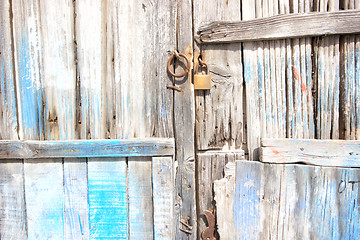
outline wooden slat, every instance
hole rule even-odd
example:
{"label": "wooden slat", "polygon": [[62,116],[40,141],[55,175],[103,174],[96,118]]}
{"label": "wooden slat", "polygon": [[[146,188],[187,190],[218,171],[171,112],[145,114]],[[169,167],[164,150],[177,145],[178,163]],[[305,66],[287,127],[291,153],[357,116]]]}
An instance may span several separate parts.
{"label": "wooden slat", "polygon": [[86,159],[84,158],[80,159],[64,159],[64,208],[64,233],[65,239],[89,239],[89,215],[88,192],[87,167]]}
{"label": "wooden slat", "polygon": [[128,239],[128,205],[127,182],[127,167],[125,158],[105,158],[100,160],[89,158],[88,171],[89,215],[89,219],[90,239]]}
{"label": "wooden slat", "polygon": [[77,90],[78,96],[76,105],[77,109],[77,120],[76,124],[78,128],[78,134],[80,139],[84,139],[105,138],[105,116],[106,112],[104,106],[105,94],[106,62],[106,19],[105,2],[100,0],[96,1],[89,1],[74,1],[75,23],[75,37],[76,43],[75,47],[76,53],[77,79],[78,83]]}
{"label": "wooden slat", "polygon": [[[214,196],[214,181],[224,178],[224,173],[225,165],[236,160],[244,159],[244,151],[208,151],[203,153],[199,153],[197,158],[198,162],[198,175],[197,179],[198,185],[198,202],[199,210],[200,214],[204,214],[205,211],[208,210],[212,211],[217,209],[217,205],[215,205]],[[204,231],[207,227],[207,223],[202,216],[198,223],[198,228],[200,233]]]}
{"label": "wooden slat", "polygon": [[357,237],[360,231],[359,224],[359,203],[356,199],[360,189],[358,185],[360,169],[344,168],[319,167],[300,165],[266,164],[247,161],[238,161],[236,171],[236,183],[234,209],[236,239],[313,239],[317,238],[324,239],[351,239]]}
{"label": "wooden slat", "polygon": [[215,194],[214,199],[216,202],[217,231],[222,239],[233,239],[235,235],[234,230],[234,203],[235,181],[235,170],[236,166],[234,162],[229,162],[225,167],[224,171],[226,176],[220,180],[214,181],[214,192]]}
{"label": "wooden slat", "polygon": [[138,156],[171,156],[174,152],[174,139],[145,139],[143,140],[85,140],[63,141],[0,141],[0,159],[23,158],[54,158],[65,157],[69,158],[76,157],[115,157]]}
{"label": "wooden slat", "polygon": [[0,192],[1,196],[0,219],[0,235],[1,239],[25,239],[27,234],[26,227],[25,199],[24,190],[24,174],[23,163],[15,160],[8,160],[0,163]]}
{"label": "wooden slat", "polygon": [[[220,149],[229,146],[240,148],[242,144],[244,123],[243,118],[243,75],[241,51],[241,44],[236,44],[222,45],[217,47],[207,46],[200,46],[199,50],[195,45],[195,71],[198,64],[197,56],[201,54],[203,60],[207,63],[212,80],[212,87],[210,91],[195,90],[196,114],[196,139],[198,149],[203,150]],[[225,2],[207,1],[203,0],[197,2],[194,6],[194,27],[197,28],[203,23],[220,19],[237,21],[241,19],[240,2],[232,0]]]}
{"label": "wooden slat", "polygon": [[62,159],[55,159],[51,160],[43,159],[41,163],[31,160],[30,160],[24,165],[25,179],[25,192],[26,206],[28,239],[64,239],[64,219],[63,215],[64,211],[64,198],[63,175]]}
{"label": "wooden slat", "polygon": [[[180,78],[173,79],[175,85],[182,89],[182,92],[174,92],[174,103],[173,114],[174,120],[172,123],[176,132],[175,136],[176,148],[175,158],[178,164],[175,179],[175,188],[177,199],[175,211],[175,234],[176,238],[193,240],[197,239],[197,230],[196,225],[197,219],[196,202],[195,160],[195,145],[194,141],[195,117],[195,113],[194,90],[192,84],[192,73]],[[169,1],[164,2],[158,2],[165,6],[172,5],[176,5],[176,26],[172,26],[176,29],[176,34],[177,50],[187,55],[191,62],[193,60],[192,7],[191,1],[177,1],[176,3]],[[184,227],[179,221],[188,221],[192,228],[191,233],[182,231],[181,232],[180,227]],[[177,72],[183,71],[183,67],[179,64],[175,67]],[[169,18],[166,12],[165,19]],[[169,28],[168,25],[163,27]]]}
{"label": "wooden slat", "polygon": [[128,219],[129,223],[129,239],[154,239],[154,232],[153,208],[152,191],[153,193],[152,184],[152,167],[151,158],[145,158],[138,157],[136,158],[128,158],[128,179],[129,213]]}
{"label": "wooden slat", "polygon": [[175,239],[174,222],[174,204],[175,200],[174,189],[174,162],[172,157],[152,157],[152,180],[153,198],[154,220],[154,239]]}
{"label": "wooden slat", "polygon": [[330,140],[312,140],[306,139],[302,140],[298,139],[262,139],[261,157],[261,161],[275,163],[295,163],[299,162],[307,164],[326,166],[351,167],[360,167],[360,141]]}
{"label": "wooden slat", "polygon": [[235,42],[254,41],[293,38],[297,38],[311,36],[316,36],[340,34],[351,34],[360,32],[360,11],[356,10],[349,10],[347,11],[343,11],[328,13],[315,13],[287,14],[264,18],[238,22],[215,22],[199,28],[200,39],[199,43],[207,44],[208,43],[224,43]]}

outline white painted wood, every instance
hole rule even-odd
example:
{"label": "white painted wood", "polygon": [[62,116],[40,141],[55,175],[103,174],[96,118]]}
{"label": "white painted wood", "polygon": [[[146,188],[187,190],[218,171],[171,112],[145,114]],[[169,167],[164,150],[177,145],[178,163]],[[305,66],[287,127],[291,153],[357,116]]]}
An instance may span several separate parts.
{"label": "white painted wood", "polygon": [[312,140],[306,139],[302,140],[298,139],[263,139],[262,142],[261,155],[260,160],[264,162],[281,163],[297,163],[299,162],[307,164],[323,166],[353,167],[360,167],[360,142],[355,140],[354,141],[336,140]]}
{"label": "white painted wood", "polygon": [[214,199],[216,202],[217,231],[222,239],[233,239],[235,235],[234,228],[234,202],[235,180],[235,172],[236,166],[234,162],[228,162],[225,167],[225,175],[222,179],[214,181],[214,190],[215,194]]}
{"label": "white painted wood", "polygon": [[89,239],[89,214],[88,191],[87,166],[86,158],[79,159],[64,158],[64,209],[64,239],[84,239],[82,240]]}
{"label": "white painted wood", "polygon": [[175,174],[174,170],[174,162],[172,157],[152,157],[152,179],[154,219],[154,239],[175,239],[174,222],[175,222],[174,213],[174,178]]}
{"label": "white painted wood", "polygon": [[153,198],[152,191],[153,193],[152,182],[152,167],[151,158],[142,158],[138,157],[136,160],[133,158],[128,158],[128,188],[129,210],[128,220],[129,224],[129,239],[154,239],[154,235],[153,202]]}
{"label": "white painted wood", "polygon": [[27,237],[30,239],[64,239],[64,187],[63,185],[64,181],[63,176],[62,159],[52,159],[54,160],[43,159],[41,163],[29,160],[24,166],[25,185],[24,186],[26,205],[27,229]]}

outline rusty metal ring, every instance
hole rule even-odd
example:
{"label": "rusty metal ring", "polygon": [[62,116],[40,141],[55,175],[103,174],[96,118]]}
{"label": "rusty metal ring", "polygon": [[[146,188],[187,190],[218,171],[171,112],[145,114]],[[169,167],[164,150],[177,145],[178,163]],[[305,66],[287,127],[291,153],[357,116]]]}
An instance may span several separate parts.
{"label": "rusty metal ring", "polygon": [[172,55],[169,59],[167,65],[167,69],[170,74],[174,77],[182,77],[186,75],[190,70],[190,62],[188,58],[185,54],[181,53],[179,53],[179,56],[183,57],[186,61],[187,67],[184,72],[180,74],[176,74],[171,71],[170,68],[171,63],[175,56],[175,54]]}

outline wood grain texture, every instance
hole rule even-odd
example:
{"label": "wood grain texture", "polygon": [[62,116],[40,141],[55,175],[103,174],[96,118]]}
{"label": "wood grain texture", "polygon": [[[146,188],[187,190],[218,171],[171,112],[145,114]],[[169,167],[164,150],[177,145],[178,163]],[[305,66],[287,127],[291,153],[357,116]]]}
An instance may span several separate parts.
{"label": "wood grain texture", "polygon": [[[197,231],[196,224],[197,220],[196,203],[195,162],[195,146],[194,142],[195,114],[195,110],[194,91],[192,83],[192,76],[189,74],[181,78],[175,78],[173,84],[182,89],[182,92],[174,92],[174,105],[173,111],[175,135],[176,150],[175,159],[178,163],[175,179],[176,198],[175,219],[175,236],[179,239],[197,239]],[[176,36],[177,50],[187,55],[191,62],[193,62],[193,36],[192,31],[193,27],[192,22],[192,6],[191,1],[176,1],[176,3],[168,1],[170,3],[161,3],[165,5],[170,4],[176,5],[176,25],[174,26],[176,30]],[[192,228],[191,234],[180,230],[180,220],[187,221]],[[183,70],[179,63],[175,68],[177,72]],[[168,13],[165,14],[166,18],[168,18]],[[169,26],[164,27],[169,28]]]}
{"label": "wood grain texture", "polygon": [[234,206],[236,239],[270,239],[274,238],[285,239],[312,239],[316,238],[327,239],[353,239],[359,232],[359,212],[358,201],[353,199],[360,189],[357,184],[359,169],[318,167],[299,165],[267,164],[245,161],[238,161],[236,172],[236,185]]}
{"label": "wood grain texture", "polygon": [[124,139],[142,137],[173,137],[173,94],[171,90],[167,90],[166,86],[171,84],[171,80],[167,74],[166,63],[172,52],[176,47],[176,35],[175,20],[176,5],[169,1],[142,1],[138,0],[129,2],[108,1],[106,5],[106,74],[105,95],[106,127],[105,132],[107,138],[119,138]]}
{"label": "wood grain texture", "polygon": [[[1,1],[0,4],[0,89],[0,112],[2,113],[0,119],[0,139],[8,139],[14,140],[18,139],[18,131],[16,97],[15,85],[14,46],[12,34],[12,20],[11,16],[12,10],[11,1]],[[0,200],[1,204],[0,211],[0,239],[25,239],[27,234],[26,227],[26,217],[24,189],[24,175],[23,162],[20,160],[7,160],[0,163]]]}
{"label": "wood grain texture", "polygon": [[89,239],[89,214],[88,191],[87,166],[87,162],[85,158],[77,159],[65,158],[64,161],[64,212],[64,239],[83,239],[81,240]]}
{"label": "wood grain texture", "polygon": [[[196,135],[197,147],[201,150],[241,148],[243,140],[243,75],[241,51],[241,44],[228,44],[230,45],[207,46],[201,46],[195,49],[195,75],[198,63],[197,56],[200,54],[203,60],[207,63],[212,80],[212,86],[211,90],[205,91],[195,91],[196,107]],[[205,22],[212,21],[219,19],[234,20],[241,20],[240,5],[240,1],[219,1],[198,1],[194,6],[194,27],[195,29]]]}
{"label": "wood grain texture", "polygon": [[14,62],[15,64],[14,55],[14,46],[12,34],[12,20],[10,14],[12,12],[11,5],[11,1],[2,1],[0,4],[1,13],[0,20],[1,33],[0,34],[0,98],[1,124],[0,139],[18,139],[18,136],[17,129],[18,131],[16,98],[15,83],[15,69]]}
{"label": "wood grain texture", "polygon": [[88,171],[89,224],[90,232],[90,239],[128,239],[128,211],[127,168],[125,158],[102,158],[104,159],[89,158]]}
{"label": "wood grain texture", "polygon": [[17,158],[39,158],[84,157],[110,157],[145,156],[170,156],[174,154],[174,139],[165,139],[149,138],[142,140],[85,140],[63,141],[33,141],[29,140],[21,141],[0,141],[0,159]]}
{"label": "wood grain texture", "polygon": [[360,19],[358,10],[348,10],[329,13],[297,13],[280,15],[246,21],[236,22],[214,22],[199,28],[200,39],[200,43],[224,43],[235,42],[254,41],[293,38],[299,38],[303,37],[316,36],[340,34],[351,34],[360,32]]}
{"label": "wood grain texture", "polygon": [[207,210],[213,211],[217,209],[218,205],[219,204],[215,204],[214,195],[214,182],[223,178],[224,176],[224,171],[226,164],[233,162],[236,160],[244,159],[244,151],[208,151],[203,153],[199,153],[197,157],[198,163],[198,175],[197,179],[198,185],[198,204],[200,213],[199,217],[198,226],[199,233],[203,232],[207,227],[207,222],[204,213]]}
{"label": "wood grain texture", "polygon": [[175,221],[174,216],[174,178],[174,162],[172,157],[152,157],[152,185],[153,193],[154,224],[154,239],[175,239],[175,235],[174,224]]}
{"label": "wood grain texture", "polygon": [[74,19],[75,47],[74,51],[76,55],[77,79],[77,98],[76,106],[78,113],[76,121],[78,138],[83,139],[88,139],[105,138],[105,96],[106,62],[106,3],[103,1],[92,1],[82,0],[74,2],[74,10],[75,14]]}
{"label": "wood grain texture", "polygon": [[1,239],[25,239],[27,235],[26,226],[26,213],[25,206],[24,183],[24,173],[23,162],[18,160],[8,160],[0,163],[0,192],[1,196],[0,215],[0,235]]}
{"label": "wood grain texture", "polygon": [[318,140],[302,139],[304,140],[296,139],[263,139],[262,142],[261,155],[260,160],[264,162],[281,163],[302,163],[314,165],[325,166],[352,167],[360,167],[360,142],[355,140],[351,141],[339,140]]}
{"label": "wood grain texture", "polygon": [[225,167],[225,175],[222,179],[214,181],[214,192],[215,194],[214,199],[216,202],[217,232],[218,230],[219,236],[223,239],[230,239],[234,238],[235,234],[234,229],[234,204],[235,182],[235,169],[236,167],[235,162],[228,162]]}
{"label": "wood grain texture", "polygon": [[27,219],[27,235],[29,239],[64,239],[64,195],[62,159],[43,159],[41,163],[29,160],[24,166],[25,186],[26,213]]}
{"label": "wood grain texture", "polygon": [[129,212],[128,220],[129,222],[129,239],[154,239],[154,226],[153,209],[152,168],[151,158],[142,158],[138,157],[137,159],[132,158],[128,158],[128,190]]}

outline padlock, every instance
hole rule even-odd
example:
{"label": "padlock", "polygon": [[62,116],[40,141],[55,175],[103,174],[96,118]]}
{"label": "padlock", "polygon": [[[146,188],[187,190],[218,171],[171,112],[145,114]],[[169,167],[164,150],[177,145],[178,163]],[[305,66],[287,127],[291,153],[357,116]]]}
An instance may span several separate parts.
{"label": "padlock", "polygon": [[208,68],[206,63],[202,62],[203,63],[199,64],[198,71],[200,67],[201,68],[206,68],[206,74],[204,74],[201,70],[200,74],[199,72],[194,75],[194,89],[197,90],[210,90],[211,88],[211,76],[208,72]]}

